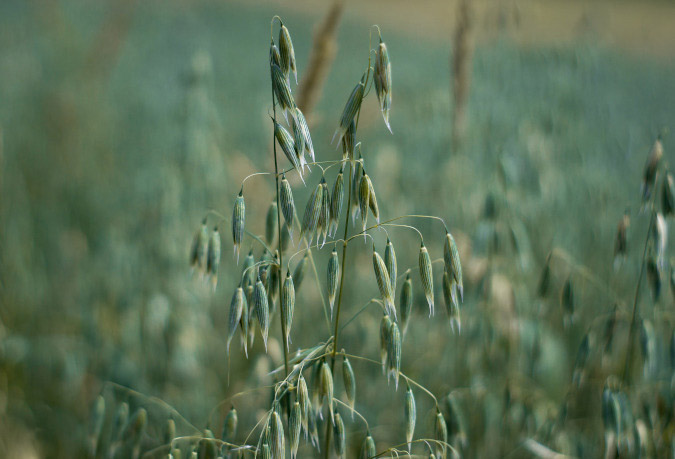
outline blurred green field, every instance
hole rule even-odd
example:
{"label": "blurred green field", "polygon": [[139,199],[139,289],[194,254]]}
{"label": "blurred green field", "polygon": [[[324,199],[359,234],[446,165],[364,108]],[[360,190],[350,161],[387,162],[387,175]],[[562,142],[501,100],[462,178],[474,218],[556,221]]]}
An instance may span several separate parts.
{"label": "blurred green field", "polygon": [[[175,408],[187,421],[178,430],[211,428],[218,437],[229,403],[217,405],[240,391],[273,383],[267,372],[281,364],[277,318],[271,327],[275,341],[266,357],[259,337],[246,361],[235,338],[229,362],[225,350],[228,307],[241,267],[233,262],[230,228],[224,223],[221,271],[215,295],[190,272],[187,255],[192,237],[209,208],[228,216],[244,175],[273,169],[268,59],[270,18],[278,13],[292,32],[300,75],[304,71],[312,41],[311,29],[324,11],[286,11],[279,5],[205,2],[121,2],[113,8],[106,3],[68,0],[56,2],[0,2],[0,457],[85,457],[89,411],[97,395],[149,409],[151,423],[144,444],[157,446],[169,409],[154,396]],[[416,287],[416,313],[403,345],[403,370],[441,397],[455,390],[462,398],[468,422],[467,457],[528,457],[521,442],[530,437],[572,456],[598,457],[604,453],[600,401],[606,376],[618,370],[610,364],[597,369],[581,389],[570,389],[576,352],[587,329],[613,310],[630,311],[649,219],[639,205],[642,170],[655,137],[664,133],[665,164],[672,156],[672,131],[675,127],[675,63],[671,57],[640,56],[582,40],[555,45],[521,46],[504,35],[478,45],[474,56],[466,140],[457,152],[451,146],[450,43],[398,28],[383,28],[393,70],[392,136],[384,128],[374,96],[364,106],[358,133],[383,215],[430,214],[442,216],[457,236],[466,274],[461,336],[451,335],[442,309],[429,320],[420,287]],[[352,3],[339,32],[339,49],[311,128],[318,160],[340,159],[330,140],[347,97],[367,66],[370,18],[358,19]],[[371,417],[379,450],[402,441],[402,391],[386,385],[378,367],[354,362],[358,385],[357,408]],[[639,304],[657,328],[659,373],[645,378],[637,393],[669,389],[673,298],[665,284],[660,302],[653,306],[645,287]],[[297,349],[327,339],[319,291],[309,276],[294,319],[293,346]],[[345,304],[348,319],[377,291],[368,246],[360,242],[348,250],[354,264]],[[348,351],[378,360],[379,312],[370,308],[345,329],[340,339]],[[260,234],[275,189],[272,181],[256,177],[247,200],[247,228]],[[268,407],[267,392],[236,399],[242,439]],[[626,208],[632,217],[627,261],[617,273],[612,269],[615,227]],[[569,273],[574,272],[578,318],[570,328],[563,328],[558,293]],[[392,230],[401,273],[417,264],[418,241],[411,232]],[[575,263],[553,262],[552,294],[544,300],[535,297],[544,259],[554,247]],[[436,224],[420,223],[433,258],[441,257],[443,231]],[[361,424],[348,422],[350,457],[356,454],[365,431]],[[432,403],[418,396],[419,432],[426,432]],[[559,416],[564,405],[570,421],[545,437],[546,423]],[[295,197],[300,212],[319,177],[316,173]],[[322,286],[329,245],[315,255]],[[501,413],[505,393],[521,404],[514,412]],[[494,204],[496,217],[485,218],[486,201]],[[386,236],[376,233],[379,248]]]}

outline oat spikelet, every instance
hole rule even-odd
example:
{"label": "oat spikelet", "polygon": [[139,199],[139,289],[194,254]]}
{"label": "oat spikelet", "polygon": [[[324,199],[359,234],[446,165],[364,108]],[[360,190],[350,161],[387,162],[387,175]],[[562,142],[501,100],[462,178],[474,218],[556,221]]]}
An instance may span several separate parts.
{"label": "oat spikelet", "polygon": [[281,60],[279,50],[273,41],[272,40],[270,47],[270,53],[269,58],[270,67],[271,69],[273,65],[275,65],[279,67],[281,66]]}
{"label": "oat spikelet", "polygon": [[419,268],[421,281],[430,311],[430,317],[434,315],[434,302],[433,279],[433,275],[431,259],[427,249],[422,240],[419,256]]}
{"label": "oat spikelet", "polygon": [[362,223],[362,229],[364,232],[364,240],[367,240],[365,232],[367,225],[368,209],[370,201],[370,195],[371,187],[369,183],[371,181],[363,168],[361,178],[359,182],[359,188],[358,199],[359,207],[361,215]]}
{"label": "oat spikelet", "polygon": [[382,365],[383,374],[385,374],[387,366],[390,337],[391,326],[392,322],[389,315],[385,314],[382,319],[380,326],[380,354]]}
{"label": "oat spikelet", "polygon": [[282,109],[284,110],[284,115],[295,108],[295,103],[293,99],[288,81],[287,81],[281,68],[275,64],[271,64],[272,82],[277,101]]}
{"label": "oat spikelet", "polygon": [[455,281],[451,277],[451,276],[445,268],[443,278],[443,291],[446,308],[450,322],[451,330],[455,333],[459,333],[461,326],[459,307],[456,291]]}
{"label": "oat spikelet", "polygon": [[204,218],[200,227],[195,234],[191,247],[190,256],[190,264],[192,269],[204,270],[206,266],[208,247],[209,236],[208,235],[207,220]]}
{"label": "oat spikelet", "polygon": [[344,165],[342,165],[338,174],[333,188],[331,200],[329,234],[331,234],[334,238],[338,228],[343,205],[344,193],[344,180],[343,173]]}
{"label": "oat spikelet", "polygon": [[354,372],[350,362],[346,355],[343,354],[345,353],[344,349],[342,350],[343,356],[342,368],[343,372],[343,381],[345,390],[350,407],[352,411],[352,420],[354,416],[354,409],[356,390],[356,385]]}
{"label": "oat spikelet", "polygon": [[270,317],[272,317],[276,309],[276,300],[278,299],[279,291],[279,287],[281,280],[281,269],[279,263],[279,258],[278,251],[276,249],[274,259],[267,269],[268,274],[266,287],[268,298],[268,303],[270,311]]}
{"label": "oat spikelet", "polygon": [[337,128],[331,141],[331,143],[335,140],[336,136],[340,141],[359,110],[363,99],[365,86],[366,73],[364,73],[361,80],[359,82],[354,88],[346,104],[342,114],[339,127]]}
{"label": "oat spikelet", "polygon": [[206,264],[206,271],[210,278],[213,290],[215,291],[217,285],[218,275],[218,271],[221,253],[221,241],[217,225],[213,231],[209,240],[208,244]]}
{"label": "oat spikelet", "polygon": [[627,232],[630,225],[630,217],[626,211],[617,225],[617,231],[615,239],[614,252],[614,269],[618,270],[626,256],[627,250]]}
{"label": "oat spikelet", "polygon": [[642,185],[642,199],[643,205],[649,201],[655,182],[660,162],[663,156],[663,147],[659,136],[655,142],[651,150],[646,164],[644,169]]}
{"label": "oat spikelet", "polygon": [[297,451],[299,446],[300,436],[302,425],[302,414],[301,407],[298,401],[296,400],[291,410],[288,422],[288,430],[290,451],[291,459],[295,459],[297,456]]}
{"label": "oat spikelet", "polygon": [[166,425],[166,429],[164,433],[164,442],[165,444],[173,442],[171,441],[176,437],[175,433],[176,428],[175,424],[175,421],[172,419],[168,419]]}
{"label": "oat spikelet", "polygon": [[297,86],[297,72],[293,44],[288,29],[282,24],[280,28],[279,37],[280,67],[288,80],[290,72],[293,72],[296,84]]}
{"label": "oat spikelet", "polygon": [[390,280],[391,284],[392,294],[393,299],[395,299],[396,284],[397,274],[397,261],[395,251],[393,245],[388,236],[385,249],[384,260]]}
{"label": "oat spikelet", "polygon": [[651,290],[652,294],[652,298],[655,303],[659,301],[662,286],[661,279],[661,272],[659,264],[657,260],[653,254],[649,254],[646,264],[647,279],[649,283]]}
{"label": "oat spikelet", "polygon": [[272,245],[276,236],[277,228],[278,209],[276,201],[272,201],[268,209],[266,216],[265,235],[265,239],[268,244]]}
{"label": "oat spikelet", "polygon": [[105,418],[105,398],[100,394],[96,399],[90,417],[89,426],[90,424],[90,433],[89,437],[90,445],[90,453],[94,456],[95,455],[101,432]]}
{"label": "oat spikelet", "polygon": [[391,104],[391,66],[386,45],[380,37],[380,42],[377,51],[375,63],[374,81],[378,100],[385,123],[391,133],[391,128],[389,120],[389,116]]}
{"label": "oat spikelet", "polygon": [[242,272],[241,284],[246,287],[249,283],[254,281],[256,277],[254,271],[255,260],[253,250],[250,250],[244,261]]}
{"label": "oat spikelet", "polygon": [[410,454],[415,428],[416,420],[416,404],[413,392],[408,382],[406,382],[406,389],[404,411],[404,415],[406,423],[406,429],[405,427],[406,437],[406,441],[408,444],[408,449]]}
{"label": "oat spikelet", "polygon": [[[305,117],[300,109],[296,107],[293,111],[293,122],[299,131],[301,135],[303,143],[303,149],[307,151],[313,162],[316,161],[315,156],[313,145],[308,125]],[[296,129],[294,126],[294,130]]]}
{"label": "oat spikelet", "polygon": [[320,450],[319,436],[318,432],[316,414],[314,410],[310,409],[309,412],[308,426],[309,432],[309,437],[312,444],[317,450]]}
{"label": "oat spikelet", "polygon": [[296,153],[294,140],[290,133],[282,126],[274,121],[274,134],[276,139],[286,156],[298,173],[304,185],[304,180],[298,157]]}
{"label": "oat spikelet", "polygon": [[295,155],[298,159],[300,167],[304,174],[306,166],[309,169],[307,162],[304,155],[306,146],[305,143],[305,139],[303,134],[302,129],[297,119],[297,113],[298,109],[296,108],[292,110],[291,125],[293,133]]}
{"label": "oat spikelet", "polygon": [[389,336],[388,359],[388,370],[387,379],[394,377],[396,390],[398,387],[400,371],[402,348],[401,335],[397,323],[392,321],[390,328]]}
{"label": "oat spikelet", "polygon": [[284,252],[288,251],[289,248],[292,241],[291,238],[288,228],[285,224],[281,228],[280,249]]}
{"label": "oat spikelet", "polygon": [[463,301],[463,283],[461,263],[456,243],[451,233],[446,232],[444,251],[444,258],[445,268],[451,276],[456,286],[459,293],[459,298],[462,303]]}
{"label": "oat spikelet", "polygon": [[255,322],[257,315],[257,311],[254,303],[255,291],[255,287],[252,281],[247,287],[246,292],[247,296],[248,310],[248,321],[247,325],[248,337],[248,348],[252,348],[254,343],[255,337]]}
{"label": "oat spikelet", "polygon": [[340,275],[340,269],[337,251],[335,246],[332,251],[328,262],[327,275],[327,285],[329,302],[331,313],[331,317],[332,319],[333,310],[337,292],[338,287],[338,283]]}
{"label": "oat spikelet", "polygon": [[237,429],[238,423],[238,417],[236,409],[232,406],[227,415],[224,421],[223,425],[223,429],[221,437],[222,440],[229,443],[233,443],[236,436]]}
{"label": "oat spikelet", "polygon": [[285,441],[283,424],[280,416],[277,411],[273,411],[271,416],[270,425],[271,450],[273,458],[285,458]]}
{"label": "oat spikelet", "polygon": [[120,440],[126,443],[133,444],[137,455],[140,448],[140,444],[147,426],[147,411],[143,408],[139,408],[130,418],[121,434]]}
{"label": "oat spikelet", "polygon": [[295,215],[295,206],[291,187],[283,172],[280,184],[280,197],[279,197],[282,214],[285,220],[285,225],[292,241],[292,237],[293,223]]}
{"label": "oat spikelet", "polygon": [[308,432],[308,418],[311,404],[308,391],[307,385],[304,377],[301,373],[298,378],[297,387],[297,402],[300,404],[301,420],[302,427],[305,433],[305,438],[307,438]]}
{"label": "oat spikelet", "polygon": [[314,233],[317,227],[321,213],[323,200],[323,185],[326,181],[322,176],[322,181],[316,188],[310,197],[307,203],[302,224],[300,239],[306,237],[308,248],[311,244]]}
{"label": "oat spikelet", "polygon": [[343,149],[343,155],[342,157],[343,161],[349,159],[353,164],[354,158],[355,139],[356,129],[355,122],[356,121],[352,120],[344,134],[341,141]]}
{"label": "oat spikelet", "polygon": [[369,459],[377,454],[376,450],[376,446],[374,441],[369,431],[368,431],[363,444],[360,455],[360,459]]}
{"label": "oat spikelet", "polygon": [[661,195],[662,211],[663,215],[666,217],[672,216],[675,212],[675,182],[671,173],[667,172],[665,175],[662,185],[662,197]]}
{"label": "oat spikelet", "polygon": [[333,405],[333,377],[330,368],[326,362],[321,363],[319,378],[319,386],[318,394],[319,398],[318,409],[321,414],[324,403],[327,403],[329,408],[331,421],[335,424],[334,410]]}
{"label": "oat spikelet", "polygon": [[665,266],[665,259],[668,236],[668,228],[666,220],[660,212],[657,212],[654,217],[653,234],[653,238],[658,260],[659,269],[663,269]]}
{"label": "oat spikelet", "polygon": [[353,227],[356,225],[356,219],[359,215],[360,209],[359,195],[360,185],[360,179],[362,175],[363,163],[363,159],[360,153],[360,143],[356,145],[358,145],[359,153],[359,158],[355,165],[352,168],[352,184],[350,192],[351,194],[351,206],[348,210],[351,214]]}
{"label": "oat spikelet", "polygon": [[111,437],[112,440],[120,440],[122,432],[127,423],[129,416],[129,406],[127,402],[122,402],[119,406],[117,410],[115,415]]}
{"label": "oat spikelet", "polygon": [[379,209],[377,202],[376,195],[371,181],[368,177],[369,195],[369,200],[368,204],[371,211],[378,224],[379,224],[380,220]]}
{"label": "oat spikelet", "polygon": [[375,251],[375,247],[373,245],[373,263],[374,271],[380,293],[384,302],[386,313],[391,316],[396,320],[396,312],[393,295],[392,285],[385,262],[379,254]]}
{"label": "oat spikelet", "polygon": [[334,416],[334,434],[335,438],[334,445],[335,451],[339,459],[345,457],[346,445],[346,435],[344,423],[340,415],[337,411]]}
{"label": "oat spikelet", "polygon": [[319,237],[322,237],[321,247],[322,249],[325,244],[329,228],[331,203],[330,202],[330,193],[326,182],[323,180],[321,185],[322,187],[322,197],[319,218],[317,225],[317,245],[319,242]]}
{"label": "oat spikelet", "polygon": [[292,276],[288,270],[282,289],[281,308],[281,318],[285,327],[285,341],[287,349],[289,349],[290,337],[290,333],[292,324],[295,301],[295,290]]}
{"label": "oat spikelet", "polygon": [[586,371],[586,366],[588,362],[591,351],[591,348],[593,344],[593,338],[591,334],[587,333],[582,340],[576,356],[573,374],[573,383],[579,388],[585,379]]}
{"label": "oat spikelet", "polygon": [[238,263],[241,244],[243,239],[245,224],[245,204],[243,194],[243,186],[237,198],[236,198],[233,212],[232,223],[232,230],[234,246],[234,253]]}
{"label": "oat spikelet", "polygon": [[269,329],[269,309],[267,293],[262,281],[260,279],[256,282],[253,297],[253,304],[259,324],[265,347],[266,352],[267,350],[267,341]]}
{"label": "oat spikelet", "polygon": [[243,288],[240,285],[235,291],[231,300],[228,325],[228,334],[226,346],[228,354],[229,354],[230,343],[241,320],[244,307],[245,299]]}
{"label": "oat spikelet", "polygon": [[[253,312],[249,310],[248,304],[250,304],[249,297],[253,295],[247,295],[245,291],[244,295],[241,314],[239,322],[240,336],[240,340],[245,353],[246,358],[248,358],[248,354],[247,352],[248,346],[247,346],[249,330],[248,331],[249,323],[249,314]],[[247,290],[252,292],[253,288],[249,283]]]}
{"label": "oat spikelet", "polygon": [[412,311],[413,295],[412,287],[412,283],[409,271],[407,274],[401,290],[400,301],[401,320],[402,332],[404,336],[405,336],[409,322]]}
{"label": "oat spikelet", "polygon": [[441,458],[445,458],[446,448],[446,444],[448,440],[447,426],[444,418],[441,412],[437,407],[436,411],[435,424],[435,439],[441,443],[436,443],[436,455]]}

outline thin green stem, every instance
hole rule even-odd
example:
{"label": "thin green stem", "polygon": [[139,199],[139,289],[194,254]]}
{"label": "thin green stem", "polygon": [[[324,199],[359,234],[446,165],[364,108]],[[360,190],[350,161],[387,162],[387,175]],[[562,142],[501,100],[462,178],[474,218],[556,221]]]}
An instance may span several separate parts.
{"label": "thin green stem", "polygon": [[[348,201],[347,204],[344,231],[342,255],[340,273],[340,285],[336,309],[335,320],[333,335],[334,339],[333,350],[331,357],[331,373],[333,372],[338,345],[339,321],[343,294],[345,270],[345,266],[347,243],[347,239],[350,217],[352,178],[351,164],[350,162],[349,185]],[[329,455],[332,429],[330,429],[331,423],[326,422],[324,457],[328,459]]]}
{"label": "thin green stem", "polygon": [[334,397],[333,401],[347,408],[353,413],[357,415],[364,423],[366,426],[367,430],[370,430],[369,425],[365,417],[355,409],[346,403]]}
{"label": "thin green stem", "polygon": [[646,263],[646,257],[655,219],[654,202],[654,197],[656,194],[658,179],[656,179],[654,183],[654,188],[650,205],[650,219],[647,233],[646,234],[643,251],[640,270],[635,292],[630,326],[628,340],[628,347],[624,363],[624,367],[622,377],[623,384],[628,384],[628,375],[632,359],[634,344],[634,338],[638,305],[639,294]]}
{"label": "thin green stem", "polygon": [[344,324],[340,327],[340,331],[341,331],[346,327],[354,320],[371,305],[371,304],[376,303],[381,305],[382,304],[380,300],[375,298],[373,298],[370,300]]}
{"label": "thin green stem", "polygon": [[436,444],[441,445],[448,448],[454,452],[456,452],[454,447],[447,442],[443,442],[439,440],[427,438],[428,439],[420,439],[414,440],[410,442],[399,444],[391,447],[375,455],[370,457],[369,459],[374,459],[395,451],[406,455],[409,453],[406,451],[399,451],[398,448],[406,447],[410,444],[419,443],[428,443],[430,442]]}
{"label": "thin green stem", "polygon": [[348,242],[355,238],[356,238],[371,230],[401,219],[406,218],[420,218],[435,219],[441,221],[447,232],[447,226],[442,218],[434,216],[420,215],[410,214],[396,217],[376,224],[369,227],[351,236],[351,237],[345,240]]}
{"label": "thin green stem", "polygon": [[[324,316],[327,324],[328,330],[330,333],[331,325],[328,313],[328,305],[325,299],[321,283],[319,278],[318,273],[314,259],[312,249],[311,251],[312,245],[304,249],[300,249],[290,257],[288,261],[289,265],[291,260],[297,255],[302,252],[306,252],[312,267],[316,282],[318,291],[321,299],[324,312]],[[298,218],[296,216],[294,220],[298,229],[301,231],[301,225]],[[298,245],[298,247],[300,243],[300,239]],[[318,247],[318,243],[317,245],[314,247]]]}
{"label": "thin green stem", "polygon": [[[439,407],[438,401],[436,397],[426,388],[422,385],[411,378],[407,376],[402,372],[399,372],[400,376],[406,380],[422,390],[432,398],[437,408]],[[355,360],[359,360],[375,364],[376,365],[381,367],[382,363],[378,361],[369,358],[350,354],[343,352],[338,353],[338,354]]]}
{"label": "thin green stem", "polygon": [[420,237],[422,241],[423,240],[423,236],[421,232],[415,227],[410,225],[406,225],[389,223],[384,223],[380,226],[383,227],[387,226],[394,227],[398,227],[411,229],[417,232],[417,233]]}
{"label": "thin green stem", "polygon": [[[278,238],[280,275],[279,290],[279,302],[282,303],[281,299],[283,288],[283,249],[281,245],[281,212],[277,212],[277,230]],[[280,197],[279,174],[276,141],[273,135],[273,147],[275,171],[275,185],[277,209],[281,209],[280,202]],[[285,321],[280,319],[282,338],[282,343],[284,362],[285,376],[289,374],[288,359],[287,333]],[[276,125],[276,102],[273,83],[271,84],[272,96],[274,125]]]}

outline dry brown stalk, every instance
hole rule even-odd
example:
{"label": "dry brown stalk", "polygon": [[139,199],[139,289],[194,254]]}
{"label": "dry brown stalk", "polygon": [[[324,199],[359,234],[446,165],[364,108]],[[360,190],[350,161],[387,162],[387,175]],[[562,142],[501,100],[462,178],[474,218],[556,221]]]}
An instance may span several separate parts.
{"label": "dry brown stalk", "polygon": [[452,121],[452,148],[455,152],[463,140],[466,129],[466,108],[468,100],[471,75],[472,49],[470,38],[472,26],[469,0],[459,0],[457,8],[457,20],[451,66],[452,70],[453,116]]}
{"label": "dry brown stalk", "polygon": [[313,44],[309,59],[309,64],[298,86],[296,101],[309,123],[311,123],[312,113],[321,96],[324,84],[337,50],[336,34],[342,15],[345,0],[334,0],[322,22],[315,27]]}

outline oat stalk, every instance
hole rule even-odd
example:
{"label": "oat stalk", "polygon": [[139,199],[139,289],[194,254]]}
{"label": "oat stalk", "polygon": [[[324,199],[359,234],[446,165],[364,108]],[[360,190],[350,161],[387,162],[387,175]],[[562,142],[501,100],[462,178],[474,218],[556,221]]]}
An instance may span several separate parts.
{"label": "oat stalk", "polygon": [[[634,348],[636,321],[638,310],[638,303],[641,284],[645,269],[649,244],[651,237],[656,215],[655,204],[655,197],[658,193],[651,193],[651,199],[649,207],[650,216],[648,229],[646,233],[640,269],[635,292],[628,338],[628,347],[625,359],[622,380],[625,384],[628,384],[629,369],[631,365]],[[654,190],[658,182],[658,174],[654,182]]]}
{"label": "oat stalk", "polygon": [[[280,193],[279,174],[277,148],[275,139],[273,137],[273,151],[275,171],[275,188],[277,209],[280,209]],[[283,342],[282,346],[283,351],[285,375],[289,374],[287,344],[286,340],[287,334],[286,327],[284,321],[280,319],[281,329],[281,334]],[[274,90],[274,84],[272,81],[271,86],[273,109],[273,125],[277,125],[277,116],[276,109],[277,103]],[[280,270],[283,266],[283,251],[281,245],[281,237],[279,237],[279,262]],[[281,213],[277,211],[277,234],[281,235]],[[282,296],[283,282],[279,282],[279,299]],[[281,19],[276,16],[272,20],[273,24],[275,19],[278,19],[281,24]]]}

